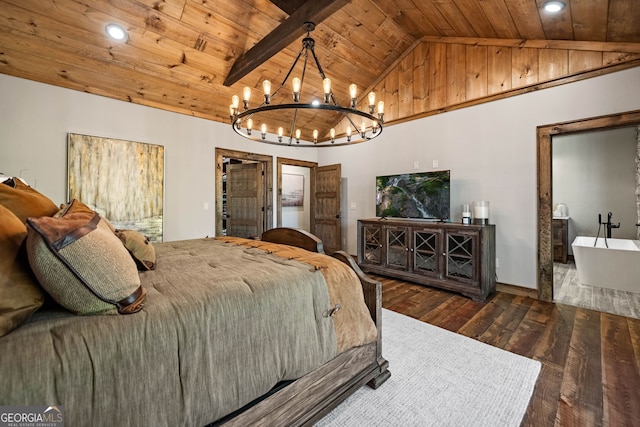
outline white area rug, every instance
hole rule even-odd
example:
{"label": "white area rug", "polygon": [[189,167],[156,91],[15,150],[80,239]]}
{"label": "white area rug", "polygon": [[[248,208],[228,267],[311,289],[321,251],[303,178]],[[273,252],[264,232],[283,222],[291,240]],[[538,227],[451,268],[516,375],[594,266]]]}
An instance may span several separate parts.
{"label": "white area rug", "polygon": [[364,386],[319,422],[316,426],[417,426],[494,427],[519,426],[528,406],[541,367],[539,362],[511,353],[391,311],[383,309],[383,356],[390,362],[391,378],[376,390]]}

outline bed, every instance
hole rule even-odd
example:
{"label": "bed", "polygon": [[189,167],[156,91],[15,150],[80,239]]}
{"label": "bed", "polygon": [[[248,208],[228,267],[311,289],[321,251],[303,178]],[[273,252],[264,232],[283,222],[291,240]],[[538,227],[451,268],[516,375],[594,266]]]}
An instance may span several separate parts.
{"label": "bed", "polygon": [[187,425],[191,426],[312,425],[365,383],[376,389],[390,375],[381,352],[381,285],[363,274],[348,254],[340,251],[329,256],[323,253],[322,244],[315,236],[299,230],[280,228],[266,231],[259,240],[231,238],[208,238],[155,244],[155,269],[139,272],[140,288],[136,296],[144,295],[144,309],[138,297],[136,314],[79,316],[55,304],[46,304],[10,333],[0,337],[0,405],[61,405],[67,425]]}

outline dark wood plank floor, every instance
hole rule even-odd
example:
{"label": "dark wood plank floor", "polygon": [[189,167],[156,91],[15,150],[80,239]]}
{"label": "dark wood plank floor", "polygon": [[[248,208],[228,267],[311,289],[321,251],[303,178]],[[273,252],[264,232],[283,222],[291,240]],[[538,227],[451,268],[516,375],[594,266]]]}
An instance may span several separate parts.
{"label": "dark wood plank floor", "polygon": [[370,275],[383,283],[383,307],[472,338],[499,348],[540,361],[542,369],[522,426],[540,427],[551,426],[640,426],[640,320],[559,304],[543,302],[528,297],[499,292],[491,296],[484,304],[456,294],[381,276]]}

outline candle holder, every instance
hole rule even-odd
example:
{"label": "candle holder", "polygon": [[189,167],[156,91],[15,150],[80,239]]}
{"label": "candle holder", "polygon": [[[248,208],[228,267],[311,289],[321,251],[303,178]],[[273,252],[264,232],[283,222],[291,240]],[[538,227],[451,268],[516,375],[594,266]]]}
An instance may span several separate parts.
{"label": "candle holder", "polygon": [[474,224],[478,224],[483,225],[489,224],[489,201],[473,201],[474,211],[474,218],[473,220]]}
{"label": "candle holder", "polygon": [[462,207],[462,224],[468,225],[471,224],[471,212],[470,205],[468,204],[463,204]]}

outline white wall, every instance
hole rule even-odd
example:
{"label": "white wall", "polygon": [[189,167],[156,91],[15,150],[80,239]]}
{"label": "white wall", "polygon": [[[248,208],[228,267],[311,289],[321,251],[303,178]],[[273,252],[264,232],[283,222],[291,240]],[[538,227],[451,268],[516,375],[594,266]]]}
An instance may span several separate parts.
{"label": "white wall", "polygon": [[[595,237],[598,232],[598,214],[602,214],[602,220],[606,222],[608,212],[612,212],[612,222],[616,224],[620,223],[620,228],[611,230],[613,238],[635,239],[637,218],[636,211],[636,185],[635,181],[636,127],[631,127],[602,131],[554,136],[552,142],[553,201],[554,207],[559,203],[566,204],[569,217],[569,244],[578,235]],[[600,231],[600,237],[605,234],[604,225]],[[568,253],[572,253],[570,245]]]}
{"label": "white wall", "polygon": [[[375,176],[412,171],[416,160],[420,170],[431,170],[432,160],[438,160],[438,169],[450,169],[452,173],[451,203],[453,219],[460,216],[460,205],[475,200],[488,200],[491,204],[491,222],[496,224],[497,236],[498,278],[499,282],[536,288],[537,231],[536,126],[620,112],[640,109],[640,67],[629,70],[446,113],[386,128],[380,137],[370,142],[344,147],[308,149],[264,145],[239,139],[227,125],[28,81],[0,74],[0,172],[14,176],[24,169],[23,176],[57,203],[64,201],[66,194],[66,132],[72,132],[165,145],[165,241],[214,235],[214,150],[216,146],[238,150],[317,162],[321,165],[341,163],[344,187],[342,205],[350,208],[343,213],[345,246],[350,253],[356,254],[356,219],[375,216]],[[212,208],[203,212],[204,201]]]}
{"label": "white wall", "polygon": [[[348,178],[348,188],[344,195],[350,208],[343,216],[346,226],[347,251],[356,254],[357,218],[375,217],[375,175],[412,172],[415,161],[419,162],[419,170],[432,170],[432,160],[438,160],[438,169],[450,169],[452,178],[451,191],[452,219],[461,216],[461,204],[477,200],[489,200],[491,205],[490,222],[496,225],[498,269],[498,282],[536,288],[537,246],[537,193],[536,126],[640,109],[640,67],[574,83],[462,109],[385,128],[381,136],[372,141],[352,146],[319,150],[319,164],[342,163],[342,175]],[[357,209],[350,209],[354,202]]]}
{"label": "white wall", "polygon": [[[215,235],[215,148],[219,147],[274,156],[274,169],[276,164],[275,156],[300,159],[315,162],[317,157],[313,149],[280,147],[257,143],[238,137],[229,125],[61,88],[0,74],[0,171],[8,176],[20,175],[57,204],[67,201],[67,132],[165,145],[165,159],[164,240],[169,241]],[[204,203],[209,203],[209,210],[203,210]],[[274,176],[273,189],[277,185]]]}
{"label": "white wall", "polygon": [[282,173],[285,174],[302,175],[303,179],[304,189],[303,206],[282,206],[282,226],[301,229],[306,231],[310,231],[310,217],[311,213],[310,208],[310,175],[311,169],[307,167],[304,167],[282,164]]}

